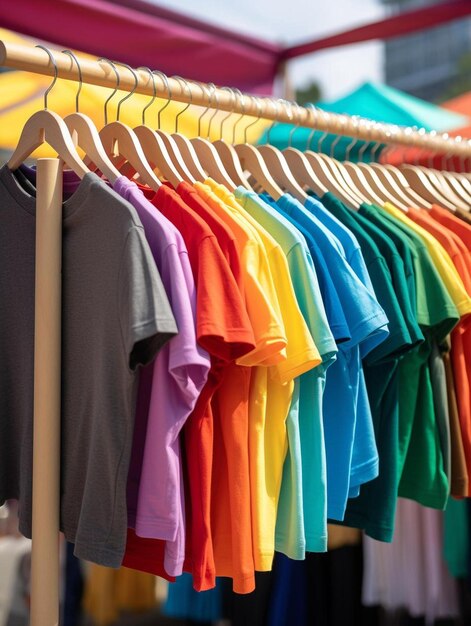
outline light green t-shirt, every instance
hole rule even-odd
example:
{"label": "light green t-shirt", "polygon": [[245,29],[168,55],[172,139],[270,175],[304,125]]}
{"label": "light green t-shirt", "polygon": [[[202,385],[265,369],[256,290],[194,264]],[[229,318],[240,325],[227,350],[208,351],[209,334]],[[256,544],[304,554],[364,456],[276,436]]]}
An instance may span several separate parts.
{"label": "light green t-shirt", "polygon": [[313,262],[304,238],[273,206],[268,204],[254,193],[238,188],[235,194],[242,207],[274,237],[280,245],[287,258],[290,275],[300,310],[322,358],[322,365],[303,374],[297,381],[287,421],[289,449],[284,465],[282,485],[278,507],[275,544],[277,550],[294,559],[304,559],[306,550],[306,536],[309,540],[308,550],[313,551],[325,551],[327,547],[326,504],[326,467],[322,412],[322,394],[325,382],[326,369],[334,361],[337,348],[328,324]]}

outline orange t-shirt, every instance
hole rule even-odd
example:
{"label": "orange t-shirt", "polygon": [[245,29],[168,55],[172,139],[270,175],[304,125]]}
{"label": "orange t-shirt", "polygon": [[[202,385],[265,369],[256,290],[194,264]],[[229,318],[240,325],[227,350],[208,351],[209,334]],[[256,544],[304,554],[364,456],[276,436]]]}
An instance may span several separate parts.
{"label": "orange t-shirt", "polygon": [[[197,341],[211,355],[211,367],[206,384],[199,397],[194,410],[183,427],[184,441],[184,469],[186,504],[186,556],[185,569],[193,574],[194,588],[199,591],[215,587],[215,569],[211,530],[211,490],[213,463],[214,426],[211,401],[224,376],[225,369],[238,358],[252,351],[255,347],[253,332],[238,286],[213,232],[201,217],[187,205],[175,191],[163,184],[157,192],[141,187],[148,198],[179,230],[185,242],[197,289],[196,312]],[[144,560],[150,565],[145,571],[153,572],[161,569],[161,547],[155,539],[155,552],[151,547],[151,542],[144,540],[140,554],[141,570]],[[135,554],[140,538],[129,532],[127,549]]]}
{"label": "orange t-shirt", "polygon": [[[225,370],[223,379],[211,402],[214,424],[213,473],[211,495],[211,523],[216,576],[232,577],[234,591],[238,593],[249,593],[255,589],[255,572],[251,524],[249,450],[249,393],[252,368],[232,363]],[[246,268],[241,266],[240,255],[234,256],[234,249],[240,245],[232,231],[193,187],[186,183],[181,183],[176,190],[189,206],[198,213],[213,230],[239,287],[244,304],[247,305],[243,272]],[[253,317],[249,315],[254,332],[256,348],[250,356],[261,361],[273,358],[285,349],[286,343],[281,327],[277,329],[275,335],[268,344],[264,340],[266,327],[261,337],[257,335],[258,325],[252,322]],[[226,550],[230,555],[225,558]]]}
{"label": "orange t-shirt", "polygon": [[[457,325],[451,334],[451,355],[462,438],[468,472],[471,472],[471,390],[467,362],[471,357],[466,357],[466,339],[470,334],[469,319]],[[431,233],[439,241],[449,254],[462,280],[467,293],[471,296],[471,257],[468,258],[466,247],[456,234],[446,224],[440,223],[426,210],[409,209],[408,216]]]}
{"label": "orange t-shirt", "polygon": [[[248,458],[253,440],[254,414],[259,417],[264,416],[263,401],[255,403],[252,394],[249,399],[248,414],[248,429],[242,428],[237,416],[238,402],[234,376],[239,370],[251,372],[251,395],[254,381],[258,381],[261,369],[266,373],[268,364],[274,364],[286,359],[286,337],[265,253],[256,240],[256,234],[242,224],[206,186],[197,184],[197,191],[213,212],[232,229],[236,237],[241,255],[249,316],[254,330],[256,349],[242,359],[245,365],[234,365],[227,371],[228,385],[223,384],[213,400],[213,412],[227,410],[229,420],[233,422],[233,435],[224,441],[225,446],[215,450],[215,456],[227,457],[228,467],[232,467],[232,474],[214,473],[212,520],[214,554],[217,575],[233,578],[235,591],[241,593],[251,592],[255,585],[254,571],[255,566],[251,511],[253,469],[249,461],[248,484],[245,480],[245,466],[239,463],[237,450],[238,444]],[[264,367],[247,367],[264,363]],[[240,479],[244,472],[244,481]]]}

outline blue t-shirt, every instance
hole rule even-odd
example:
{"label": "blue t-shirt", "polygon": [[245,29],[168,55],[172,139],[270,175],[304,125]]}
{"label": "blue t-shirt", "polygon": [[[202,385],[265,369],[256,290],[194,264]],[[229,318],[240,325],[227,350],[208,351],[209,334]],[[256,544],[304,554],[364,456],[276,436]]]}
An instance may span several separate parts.
{"label": "blue t-shirt", "polygon": [[[311,234],[323,256],[341,302],[342,309],[350,331],[350,340],[340,344],[337,362],[330,368],[327,376],[323,407],[327,465],[328,516],[332,519],[343,520],[350,486],[350,476],[364,478],[363,483],[377,476],[378,457],[374,439],[371,413],[362,391],[360,396],[361,363],[359,349],[363,342],[368,341],[370,349],[376,348],[388,335],[387,319],[373,294],[359,279],[348,263],[341,243],[322,223],[291,196],[285,194],[277,202],[278,206]],[[363,433],[362,440],[370,449],[361,448],[364,456],[351,465],[355,432]]]}

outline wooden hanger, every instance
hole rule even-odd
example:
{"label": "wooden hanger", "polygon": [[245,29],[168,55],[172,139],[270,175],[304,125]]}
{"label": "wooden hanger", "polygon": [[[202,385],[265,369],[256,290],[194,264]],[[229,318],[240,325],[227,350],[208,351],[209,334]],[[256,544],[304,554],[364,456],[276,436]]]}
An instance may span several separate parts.
{"label": "wooden hanger", "polygon": [[415,165],[426,176],[432,185],[437,191],[439,193],[449,200],[450,203],[456,206],[464,209],[466,205],[460,195],[455,192],[454,184],[450,185],[443,175],[441,171],[431,168],[419,165]]}
{"label": "wooden hanger", "polygon": [[[202,166],[190,141],[184,136],[177,132],[170,134],[160,130],[161,122],[161,114],[170,103],[171,99],[171,93],[169,81],[165,74],[161,72],[155,72],[161,77],[166,86],[168,94],[168,99],[166,104],[160,110],[158,114],[158,124],[159,128],[156,132],[163,140],[170,154],[175,165],[179,170],[188,182],[194,183],[195,181],[204,182],[207,176]],[[188,105],[176,115],[176,128],[178,125],[178,117],[190,106]],[[184,171],[189,172],[190,180]]]}
{"label": "wooden hanger", "polygon": [[35,113],[28,119],[23,129],[16,148],[7,164],[10,170],[16,170],[42,143],[48,143],[55,151],[60,159],[81,178],[90,171],[77,152],[66,124],[57,114],[49,110],[43,110]]}
{"label": "wooden hanger", "polygon": [[115,182],[121,175],[119,171],[110,160],[104,149],[98,132],[92,120],[87,116],[79,112],[79,98],[83,83],[81,67],[75,54],[69,50],[62,50],[62,53],[67,54],[76,63],[79,75],[79,87],[76,96],[76,112],[68,115],[64,119],[75,145],[80,147],[94,164],[111,182]]}
{"label": "wooden hanger", "polygon": [[399,187],[403,192],[408,200],[410,206],[427,209],[431,208],[432,204],[420,195],[410,187],[409,183],[400,169],[395,166],[385,163],[381,164],[375,163],[370,163],[370,167],[378,171],[386,171],[392,180],[396,182]]}
{"label": "wooden hanger", "polygon": [[234,148],[240,161],[243,170],[248,171],[258,185],[275,200],[279,199],[283,195],[283,191],[273,178],[260,153],[255,147],[247,143],[247,130],[252,126],[258,122],[261,117],[261,107],[259,101],[253,96],[249,96],[256,103],[259,113],[258,117],[244,129],[244,144],[237,144]]}
{"label": "wooden hanger", "polygon": [[400,167],[400,171],[405,177],[413,190],[419,194],[429,202],[433,204],[438,204],[453,211],[455,207],[452,202],[451,202],[435,188],[428,177],[420,168],[407,164],[402,164]]}
{"label": "wooden hanger", "polygon": [[[318,179],[311,166],[306,156],[299,150],[291,146],[291,142],[295,127],[289,135],[288,147],[282,151],[283,158],[293,177],[299,186],[307,188],[315,193],[319,196],[321,196],[328,192],[328,188]],[[270,146],[270,135],[275,123],[274,121],[266,132],[266,144]],[[315,131],[315,128],[308,139],[308,144]],[[301,107],[295,102],[298,112]]]}
{"label": "wooden hanger", "polygon": [[[147,160],[159,173],[162,178],[170,182],[175,189],[184,179],[182,175],[175,166],[170,156],[162,137],[146,124],[145,116],[147,110],[152,104],[156,97],[156,91],[155,78],[154,74],[149,67],[139,68],[147,71],[153,82],[153,95],[151,100],[144,108],[142,112],[142,124],[134,128],[134,132],[139,141]],[[191,178],[191,174],[188,172],[190,179],[188,182],[194,182]]]}
{"label": "wooden hanger", "polygon": [[10,170],[16,170],[42,143],[48,143],[57,153],[60,159],[82,179],[90,171],[78,154],[67,126],[59,115],[47,109],[47,98],[57,79],[58,72],[54,57],[50,51],[42,45],[37,46],[46,51],[54,68],[54,77],[53,81],[44,94],[44,110],[34,113],[26,122],[15,150],[7,163]]}
{"label": "wooden hanger", "polygon": [[[353,189],[353,181],[351,186],[347,183],[333,163],[332,160],[321,152],[321,145],[329,133],[325,131],[319,140],[316,153],[308,148],[305,152],[306,158],[319,181],[331,192],[350,208],[357,209],[365,199],[361,198]],[[316,122],[319,113],[327,117],[326,113],[316,107],[312,106],[312,110],[316,113]],[[309,147],[315,132],[315,127],[308,140]]]}
{"label": "wooden hanger", "polygon": [[[469,205],[471,199],[463,188],[455,178],[447,175],[448,173],[432,167],[425,168],[424,166],[419,166],[422,171],[428,176],[435,188],[456,206],[465,210]],[[450,140],[448,133],[443,133],[441,137],[445,140]],[[446,163],[449,152],[443,156],[442,163]],[[461,142],[461,138],[456,138],[460,140]]]}
{"label": "wooden hanger", "polygon": [[[207,140],[200,136],[200,127],[201,119],[211,107],[211,95],[208,106],[198,120],[198,137],[189,140],[185,138],[178,140],[182,143],[184,142],[188,144],[189,154],[193,152],[196,156],[196,160],[200,163],[207,176],[211,177],[217,182],[224,185],[232,191],[237,187],[226,170],[222,161],[215,147]],[[188,109],[192,101],[191,91],[187,81],[180,77],[176,76],[175,79],[179,82],[181,81],[188,90],[189,98],[189,103],[183,110],[179,112],[176,118],[176,135],[178,128],[178,119],[182,113]],[[218,111],[217,105],[208,125],[208,137],[209,135],[212,120]],[[206,93],[205,85],[198,83],[203,93]],[[216,94],[216,85],[210,84],[214,94]]]}
{"label": "wooden hanger", "polygon": [[111,65],[116,75],[117,83],[115,89],[106,101],[104,106],[105,120],[105,126],[100,130],[99,135],[107,154],[122,164],[127,161],[131,166],[139,175],[141,181],[155,191],[160,188],[161,182],[152,169],[148,162],[137,137],[133,130],[119,120],[120,108],[124,101],[131,97],[137,87],[138,81],[138,77],[132,68],[128,64],[123,64],[132,74],[135,80],[135,84],[133,90],[119,101],[117,108],[117,120],[108,124],[107,105],[119,88],[120,78],[115,66],[113,62],[103,58],[99,61],[106,61]]}
{"label": "wooden hanger", "polygon": [[[304,189],[300,185],[294,176],[289,166],[283,153],[278,149],[270,145],[259,145],[257,148],[275,181],[283,188],[303,203],[307,199],[308,195]],[[291,144],[291,137],[297,127],[294,125],[289,137],[289,144]],[[275,102],[276,109],[278,112],[278,103]]]}
{"label": "wooden hanger", "polygon": [[[233,126],[232,139],[232,144],[223,140],[223,126],[226,121],[232,114],[233,109],[221,120],[219,134],[221,138],[213,142],[213,146],[217,151],[227,173],[237,186],[241,186],[250,191],[254,191],[253,190],[244,173],[239,159],[233,145],[235,142],[235,130],[238,123],[245,115],[244,110]],[[222,87],[221,89],[229,91],[233,98],[234,110],[236,102],[236,91],[242,96],[240,90],[227,87]],[[198,135],[200,135],[200,126],[201,116],[198,121]]]}
{"label": "wooden hanger", "polygon": [[[359,119],[358,126],[365,125],[366,139],[358,152],[358,158],[357,165],[358,169],[362,171],[367,181],[376,194],[387,199],[406,212],[410,204],[409,199],[403,192],[401,188],[396,182],[387,169],[383,168],[372,168],[370,163],[363,163],[362,160],[366,150],[370,143],[371,132],[375,123],[367,120]],[[374,161],[376,153],[382,144],[377,141],[371,151],[371,161]],[[351,150],[355,144],[355,141],[347,147],[346,161],[348,161]]]}
{"label": "wooden hanger", "polygon": [[460,198],[461,203],[464,210],[468,209],[471,203],[471,194],[469,190],[462,183],[458,176],[455,176],[454,173],[445,170],[441,171],[438,171],[439,178],[443,183],[448,185],[452,188],[454,193]]}
{"label": "wooden hanger", "polygon": [[197,180],[201,180],[195,163],[190,162],[186,162],[177,144],[171,135],[161,129],[161,116],[163,111],[170,105],[172,94],[169,82],[167,77],[163,72],[155,70],[153,74],[157,74],[161,79],[167,91],[167,102],[159,110],[157,114],[157,128],[155,132],[163,144],[170,158],[170,162],[176,169],[184,181],[192,184]]}
{"label": "wooden hanger", "polygon": [[[363,202],[368,202],[381,203],[381,197],[373,189],[366,178],[363,172],[352,163],[343,162],[334,158],[335,147],[342,135],[345,135],[344,128],[346,122],[346,118],[342,116],[339,120],[340,128],[340,132],[331,147],[330,166],[336,168],[347,186],[356,196],[361,198]],[[348,147],[349,150],[357,141],[355,137]]]}

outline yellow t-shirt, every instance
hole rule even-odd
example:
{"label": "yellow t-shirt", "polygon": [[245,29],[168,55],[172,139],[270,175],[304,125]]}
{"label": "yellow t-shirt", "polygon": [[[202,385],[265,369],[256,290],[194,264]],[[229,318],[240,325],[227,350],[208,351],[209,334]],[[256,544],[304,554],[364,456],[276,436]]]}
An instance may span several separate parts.
{"label": "yellow t-shirt", "polygon": [[[237,362],[241,365],[250,366],[251,371],[248,404],[249,475],[250,487],[249,501],[252,533],[251,550],[255,569],[260,571],[259,560],[255,557],[259,552],[258,537],[264,525],[264,520],[269,517],[273,545],[279,487],[275,477],[282,472],[283,461],[287,451],[287,437],[283,419],[282,424],[276,431],[277,441],[270,429],[266,430],[268,370],[287,357],[286,351],[287,339],[277,294],[269,265],[266,251],[258,234],[234,209],[230,207],[205,184],[195,183],[195,188],[202,198],[231,229],[238,243],[246,297],[247,310],[253,327],[257,348]],[[231,576],[237,570],[238,558],[233,552],[233,529],[226,529],[224,509],[228,507],[227,498],[220,492],[219,501],[213,503],[213,546],[217,575]],[[277,411],[282,412],[284,406],[290,404],[294,385],[291,381],[283,386],[286,395]],[[285,339],[278,353],[268,354],[264,347],[272,345],[272,339],[281,336]],[[270,441],[271,447],[266,446],[266,441]]]}
{"label": "yellow t-shirt", "polygon": [[386,203],[383,208],[395,218],[403,222],[417,233],[422,238],[433,261],[461,317],[471,313],[471,299],[467,292],[462,280],[449,254],[433,235],[408,217],[407,214],[390,203]]}
{"label": "yellow t-shirt", "polygon": [[[294,379],[320,363],[321,358],[299,308],[290,276],[287,259],[278,243],[265,229],[240,206],[234,195],[223,186],[208,178],[206,183],[221,200],[244,220],[257,232],[265,247],[278,301],[282,303],[281,311],[288,341],[286,352],[287,358],[266,372],[257,368],[252,378],[249,411],[249,439],[251,470],[251,492],[255,568],[259,571],[267,571],[271,569],[274,554],[276,518],[284,461],[287,450],[286,420],[291,403],[294,387]],[[250,411],[252,406],[255,410],[254,415]],[[260,412],[262,406],[265,413]]]}

